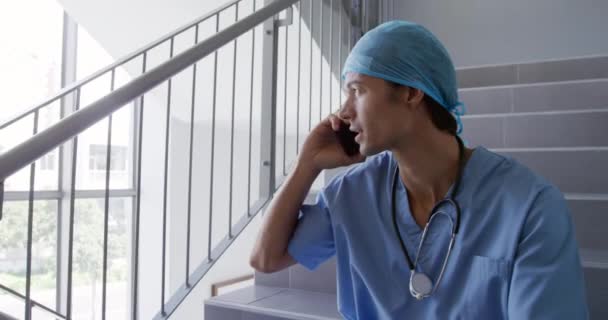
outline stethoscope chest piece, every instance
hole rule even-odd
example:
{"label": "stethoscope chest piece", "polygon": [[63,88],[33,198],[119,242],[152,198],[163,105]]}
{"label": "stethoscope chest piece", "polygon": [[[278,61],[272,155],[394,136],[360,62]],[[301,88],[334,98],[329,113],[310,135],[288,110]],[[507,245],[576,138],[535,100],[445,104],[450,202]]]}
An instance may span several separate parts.
{"label": "stethoscope chest piece", "polygon": [[431,295],[433,288],[433,284],[429,277],[426,274],[417,272],[412,269],[410,278],[409,287],[410,292],[417,300],[421,300]]}

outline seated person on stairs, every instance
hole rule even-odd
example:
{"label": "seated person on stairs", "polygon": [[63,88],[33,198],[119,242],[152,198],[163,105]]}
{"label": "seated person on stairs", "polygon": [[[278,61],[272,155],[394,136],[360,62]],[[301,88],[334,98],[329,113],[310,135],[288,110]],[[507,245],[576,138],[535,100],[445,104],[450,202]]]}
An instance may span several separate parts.
{"label": "seated person on stairs", "polygon": [[[275,272],[299,263],[311,270],[336,255],[337,269],[338,310],[347,319],[588,319],[582,270],[570,215],[563,197],[556,187],[514,160],[480,147],[466,148],[460,138],[462,105],[459,101],[454,67],[444,46],[425,27],[405,21],[389,21],[368,32],[359,40],[346,60],[343,75],[346,99],[340,111],[326,118],[312,130],[304,143],[294,168],[272,201],[251,257],[251,266],[262,272]],[[354,165],[332,180],[320,193],[315,204],[302,205],[312,183],[322,170]],[[345,153],[336,134],[343,125],[356,133],[359,151],[350,157]]]}

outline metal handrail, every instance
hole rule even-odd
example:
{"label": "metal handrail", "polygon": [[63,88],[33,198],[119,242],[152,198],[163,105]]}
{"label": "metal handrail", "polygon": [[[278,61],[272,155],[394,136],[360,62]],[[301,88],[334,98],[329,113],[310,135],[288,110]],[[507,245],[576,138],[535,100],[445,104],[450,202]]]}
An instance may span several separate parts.
{"label": "metal handrail", "polygon": [[41,103],[30,108],[19,114],[11,116],[8,120],[0,125],[0,130],[24,118],[38,110],[64,97],[79,88],[125,64],[140,56],[144,53],[150,51],[168,40],[177,36],[216,15],[230,7],[244,0],[233,0],[185,25],[172,32],[124,57],[90,75],[79,81],[73,83],[65,87],[52,97],[48,98]]}
{"label": "metal handrail", "polygon": [[[62,319],[66,319],[66,317],[57,312],[50,308],[30,298],[31,302],[31,306],[32,308],[36,307],[39,308],[49,315],[53,317],[59,318]],[[0,285],[0,290],[4,291],[18,299],[27,300],[26,296],[23,295],[1,284]],[[2,316],[2,314],[0,311],[0,316]]]}
{"label": "metal handrail", "polygon": [[297,0],[277,0],[267,5],[233,25],[221,31],[146,73],[136,78],[129,83],[94,102],[88,106],[75,112],[24,142],[0,155],[0,181],[4,180],[11,175],[95,124],[132,101],[220,48],[237,37],[247,32],[261,23],[297,2]]}

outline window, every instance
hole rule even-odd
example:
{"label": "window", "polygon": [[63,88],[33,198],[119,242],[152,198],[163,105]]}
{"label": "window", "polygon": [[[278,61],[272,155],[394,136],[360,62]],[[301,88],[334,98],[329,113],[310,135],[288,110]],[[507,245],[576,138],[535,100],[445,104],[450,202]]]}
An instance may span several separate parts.
{"label": "window", "polygon": [[43,170],[55,170],[56,166],[56,154],[54,153],[49,153],[41,158],[40,161],[40,169]]}
{"label": "window", "polygon": [[[77,78],[81,79],[113,62],[111,56],[83,29],[78,29],[73,20],[65,15],[62,6],[55,0],[19,0],[0,2],[0,38],[4,40],[0,56],[0,87],[11,89],[2,92],[3,106],[0,115],[0,123],[53,95],[61,89],[63,71],[68,82],[72,79],[67,70],[77,69]],[[101,275],[98,262],[103,258],[103,219],[105,212],[105,202],[101,196],[105,180],[107,149],[105,142],[107,129],[79,135],[76,190],[90,190],[93,198],[77,198],[75,202],[73,282],[73,320],[90,319],[101,314]],[[60,217],[66,218],[59,205],[65,196],[69,196],[65,184],[59,184],[59,179],[67,174],[62,163],[70,164],[72,157],[70,151],[61,153],[58,148],[36,160],[35,191],[55,191],[46,193],[51,199],[39,199],[37,194],[34,204],[31,293],[33,299],[52,309],[65,304],[66,293],[57,286],[58,279],[65,283],[66,279],[58,276],[66,272],[56,260],[60,251],[67,252],[68,246],[65,235],[69,230],[58,223]],[[28,203],[30,183],[30,166],[7,178],[4,185],[7,191],[11,191],[11,199],[3,202],[3,218],[0,224],[0,284],[21,293],[25,293],[27,251]],[[109,202],[108,297],[107,311],[111,319],[128,319],[129,299],[132,197],[111,197]],[[133,110],[127,107],[113,114],[113,139],[110,157],[111,189],[132,189],[133,145]],[[0,131],[0,154],[21,143],[32,136],[34,116],[30,115]],[[23,318],[23,300],[15,298],[0,288],[0,311],[19,319]],[[39,111],[38,132],[57,122],[61,111],[60,100]],[[107,76],[83,90],[81,107],[107,93]],[[131,78],[125,70],[117,69],[116,84],[124,83]],[[77,59],[62,59],[62,48],[77,55]],[[33,308],[33,319],[47,319],[46,315]],[[63,38],[64,32],[72,36]]]}
{"label": "window", "polygon": [[[0,86],[2,90],[2,105],[0,115],[0,123],[40,102],[58,91],[61,86],[62,52],[64,13],[63,9],[55,0],[18,0],[16,1],[0,1],[0,38],[2,42],[0,53]],[[27,189],[29,191],[29,166],[5,181],[5,191],[11,191],[19,200],[5,201],[3,205],[3,217],[0,223],[0,284],[21,293],[25,292],[25,281],[28,215]],[[58,199],[46,200],[35,199],[33,208],[31,296],[34,300],[55,309],[56,294],[57,264],[57,231]],[[56,190],[58,186],[58,152],[52,152],[47,156],[40,158],[35,170],[44,170],[44,174],[36,174],[36,191]],[[33,129],[33,117],[29,116],[0,131],[1,151],[9,150],[31,136]],[[0,289],[0,311],[19,319],[23,318],[23,302]],[[39,113],[39,131],[58,118],[59,108],[57,102]]]}
{"label": "window", "polygon": [[[106,171],[107,149],[106,145],[90,145],[89,160],[89,170],[94,171]],[[110,165],[110,171],[125,171],[127,167],[127,147],[121,146],[111,146]]]}

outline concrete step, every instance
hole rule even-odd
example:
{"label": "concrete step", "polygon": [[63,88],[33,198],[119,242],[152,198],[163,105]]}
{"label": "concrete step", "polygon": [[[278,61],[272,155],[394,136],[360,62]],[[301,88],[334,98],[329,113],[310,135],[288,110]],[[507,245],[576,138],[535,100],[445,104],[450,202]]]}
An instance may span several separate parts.
{"label": "concrete step", "polygon": [[504,65],[497,65],[470,67],[457,69],[457,77],[459,88],[465,88],[519,84],[528,84],[533,83],[591,79],[608,78],[608,56],[592,56],[558,60]]}
{"label": "concrete step", "polygon": [[277,320],[289,319],[306,320],[328,320],[341,319],[337,306],[335,294],[285,288],[255,285],[223,295],[211,298],[205,301],[205,318],[209,320]]}
{"label": "concrete step", "polygon": [[585,268],[585,279],[587,295],[587,301],[590,313],[590,319],[595,320],[604,319],[608,319],[608,306],[605,301],[608,301],[608,280],[608,268]]}
{"label": "concrete step", "polygon": [[593,79],[591,80],[581,80],[558,82],[552,82],[520,85],[522,84],[513,85],[471,88],[459,89],[460,100],[466,105],[467,115],[517,113],[547,111],[559,111],[589,109],[608,109],[608,79]]}
{"label": "concrete step", "polygon": [[462,119],[464,128],[462,136],[470,146],[482,145],[488,148],[550,148],[573,147],[608,147],[608,109],[600,109],[598,110],[586,110],[551,112],[519,113],[478,115],[464,116]]}
{"label": "concrete step", "polygon": [[336,294],[336,261],[334,257],[320,265],[315,271],[310,271],[302,266],[297,264],[291,267],[275,273],[267,274],[256,272],[255,277],[255,281],[256,285],[279,287],[325,293],[332,294]]}
{"label": "concrete step", "polygon": [[546,178],[558,187],[563,193],[582,194],[608,194],[608,148],[603,147],[601,148],[550,148],[512,149],[490,149],[493,151],[515,159],[535,172]]}

